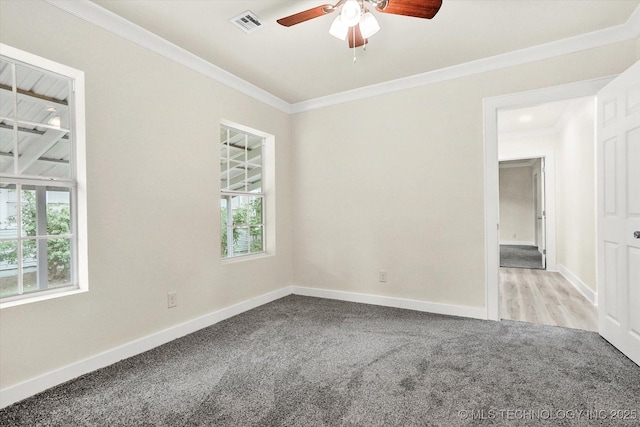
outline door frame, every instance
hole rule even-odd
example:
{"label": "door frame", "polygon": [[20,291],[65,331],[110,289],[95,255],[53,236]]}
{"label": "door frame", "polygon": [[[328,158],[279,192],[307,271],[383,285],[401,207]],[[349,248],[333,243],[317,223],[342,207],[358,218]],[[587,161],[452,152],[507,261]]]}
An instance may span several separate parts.
{"label": "door frame", "polygon": [[[542,149],[536,149],[527,151],[523,150],[517,153],[509,153],[498,158],[498,163],[504,161],[509,161],[535,159],[542,159],[546,169],[545,176],[546,183],[544,187],[541,191],[542,196],[545,200],[546,222],[546,227],[543,228],[546,250],[544,268],[549,271],[557,271],[556,266],[556,235],[555,212],[555,171],[554,154],[552,150]],[[537,223],[536,219],[537,213],[534,212],[534,232],[537,227]],[[499,192],[498,194],[498,213],[499,211]],[[497,230],[498,236],[498,247],[499,245],[499,230]],[[537,233],[534,237],[534,243],[537,238]],[[537,197],[534,192],[534,199]]]}
{"label": "door frame", "polygon": [[533,174],[534,200],[534,244],[538,249],[541,254],[542,262],[542,269],[547,271],[547,251],[548,241],[546,233],[547,225],[547,212],[545,176],[546,173],[545,158],[537,158],[540,162],[540,171]]}
{"label": "door frame", "polygon": [[[597,92],[613,80],[616,76],[610,76],[595,79],[489,98],[483,99],[484,133],[484,222],[485,244],[485,303],[487,320],[500,320],[499,305],[499,172],[497,119],[499,110],[520,108],[533,105],[579,97],[596,96]],[[553,198],[547,192],[547,204]],[[551,170],[554,165],[547,163],[547,170]],[[551,212],[547,210],[547,222],[551,216]],[[551,182],[547,182],[547,187],[552,188]],[[552,267],[548,258],[548,270]],[[548,253],[551,245],[547,241]],[[549,236],[551,230],[546,230]],[[534,157],[547,157],[539,155]]]}
{"label": "door frame", "polygon": [[[538,181],[538,174],[534,172],[533,177],[533,181],[534,215],[534,245],[540,249],[541,245],[539,241],[538,236],[540,233],[539,228],[543,228],[538,226],[538,210],[540,201],[538,195],[539,188]],[[544,197],[542,190],[540,190],[542,197]]]}

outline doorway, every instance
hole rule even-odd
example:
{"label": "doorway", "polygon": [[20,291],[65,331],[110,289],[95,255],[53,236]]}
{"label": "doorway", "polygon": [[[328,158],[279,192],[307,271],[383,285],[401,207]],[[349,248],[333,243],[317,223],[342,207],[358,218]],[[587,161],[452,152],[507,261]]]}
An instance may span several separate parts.
{"label": "doorway", "polygon": [[[556,200],[554,191],[556,187],[553,174],[548,172],[556,170],[553,147],[542,144],[531,144],[520,152],[515,152],[515,145],[510,145],[506,151],[498,150],[498,116],[500,112],[553,102],[594,95],[612,79],[605,78],[535,91],[489,99],[484,101],[485,117],[485,221],[487,265],[486,273],[487,317],[498,321],[508,309],[500,300],[500,277],[511,283],[521,278],[514,277],[516,270],[501,271],[499,267],[499,251],[501,222],[499,208],[499,160],[545,159],[547,196],[546,215],[546,267],[548,271],[531,269],[522,269],[530,274],[524,281],[541,280],[553,284],[567,279],[568,275],[561,265],[556,264],[555,220],[556,216],[554,203]],[[596,295],[594,289],[571,282],[566,290],[556,290],[554,295],[542,296],[542,306],[565,297],[570,293],[591,303],[595,302]],[[531,241],[539,246],[545,232],[541,233],[542,223],[538,226],[532,222],[533,229]],[[532,130],[525,138],[532,140],[542,132]],[[553,318],[565,311],[561,308],[546,315]],[[540,297],[540,288],[536,286],[529,292]],[[596,320],[597,314],[593,305],[590,305]],[[548,273],[552,275],[544,278],[538,276]],[[595,330],[596,324],[588,329]],[[523,297],[526,291],[518,297]],[[593,127],[591,133],[593,138]]]}
{"label": "doorway", "polygon": [[544,270],[546,266],[546,224],[544,178],[544,157],[513,160],[499,161],[499,193],[500,231],[500,267],[538,269]]}
{"label": "doorway", "polygon": [[[595,229],[595,173],[594,96],[525,106],[498,112],[499,198],[500,232],[500,317],[503,319],[597,331],[597,313],[595,307],[567,277],[577,278],[577,282],[590,283],[582,287],[595,289],[595,235],[588,232]],[[547,204],[553,204],[554,232],[547,237]],[[554,249],[555,258],[549,269],[545,271],[547,240]],[[515,156],[541,151],[543,146],[547,156],[511,159]],[[553,203],[547,203],[546,190],[555,188]],[[553,169],[546,167],[546,157],[555,159]],[[594,261],[586,262],[574,259],[578,253]],[[546,174],[552,177],[553,186],[546,186]]]}

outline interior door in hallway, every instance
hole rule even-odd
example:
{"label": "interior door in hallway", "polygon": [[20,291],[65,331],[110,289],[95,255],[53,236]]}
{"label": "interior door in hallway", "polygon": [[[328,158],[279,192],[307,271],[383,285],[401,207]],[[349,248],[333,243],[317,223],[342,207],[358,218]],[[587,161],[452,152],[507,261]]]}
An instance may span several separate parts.
{"label": "interior door in hallway", "polygon": [[536,243],[542,255],[542,269],[546,269],[546,190],[545,167],[545,159],[543,156],[540,160],[540,171],[536,178],[535,182],[536,212],[535,211],[536,219]]}
{"label": "interior door in hallway", "polygon": [[597,132],[598,232],[598,282],[599,333],[636,363],[640,365],[640,80],[640,60],[601,90],[597,97]]}

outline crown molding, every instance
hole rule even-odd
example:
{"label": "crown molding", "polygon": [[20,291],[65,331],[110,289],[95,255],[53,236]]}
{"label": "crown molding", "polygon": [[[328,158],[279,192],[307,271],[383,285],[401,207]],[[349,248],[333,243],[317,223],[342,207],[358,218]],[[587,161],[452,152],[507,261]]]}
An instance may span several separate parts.
{"label": "crown molding", "polygon": [[293,113],[298,113],[339,104],[410,89],[426,85],[515,66],[586,50],[633,39],[640,36],[640,6],[638,6],[625,24],[599,30],[548,43],[452,66],[386,82],[292,104]]}
{"label": "crown molding", "polygon": [[291,114],[291,105],[285,101],[182,48],[151,32],[88,0],[44,0],[48,3],[84,20],[164,57],[189,68],[239,92],[286,113]]}
{"label": "crown molding", "polygon": [[176,62],[257,100],[288,114],[294,114],[405,90],[417,87],[524,64],[599,47],[640,37],[640,5],[636,8],[625,24],[620,25],[552,42],[423,73],[339,93],[291,104],[178,46],[143,28],[107,10],[88,0],[43,0],[50,4],[164,57]]}

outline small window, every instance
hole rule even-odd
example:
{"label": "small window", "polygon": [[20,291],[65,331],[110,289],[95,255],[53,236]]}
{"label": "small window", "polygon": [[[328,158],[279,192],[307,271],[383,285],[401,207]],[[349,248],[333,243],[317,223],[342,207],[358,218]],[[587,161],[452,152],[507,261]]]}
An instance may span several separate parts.
{"label": "small window", "polygon": [[84,226],[78,227],[78,199],[84,200],[84,195],[78,196],[79,175],[77,164],[83,150],[84,136],[78,129],[84,113],[78,114],[78,87],[83,87],[81,72],[3,45],[0,57],[0,304],[5,307],[7,302],[26,301],[38,297],[86,288],[86,278],[81,285],[79,278],[78,233]]}
{"label": "small window", "polygon": [[222,258],[228,258],[261,253],[265,252],[265,212],[266,196],[264,182],[264,157],[265,137],[222,125],[220,139],[220,158],[221,188],[220,205],[221,227],[221,252]]}

